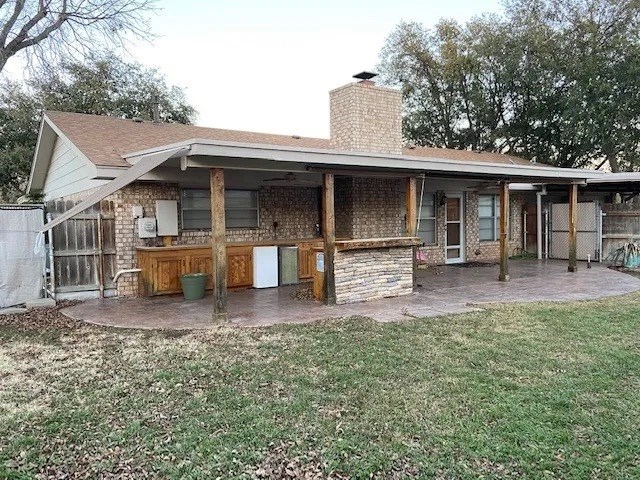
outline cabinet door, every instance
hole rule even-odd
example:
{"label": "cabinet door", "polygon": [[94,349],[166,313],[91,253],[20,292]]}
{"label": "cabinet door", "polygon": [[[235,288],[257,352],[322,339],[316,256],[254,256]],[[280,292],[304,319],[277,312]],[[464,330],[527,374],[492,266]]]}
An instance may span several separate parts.
{"label": "cabinet door", "polygon": [[228,288],[252,286],[253,282],[253,266],[252,259],[253,247],[249,246],[245,247],[227,247],[227,278]]}
{"label": "cabinet door", "polygon": [[152,294],[177,293],[181,292],[180,276],[185,270],[185,257],[182,255],[165,255],[152,258],[153,290]]}
{"label": "cabinet door", "polygon": [[312,265],[313,257],[311,248],[311,244],[303,243],[299,245],[298,253],[299,277],[302,281],[302,279],[308,279],[312,277]]}
{"label": "cabinet door", "polygon": [[207,282],[206,289],[213,289],[213,279],[212,258],[212,254],[210,250],[205,253],[190,255],[190,273],[203,273],[207,274]]}

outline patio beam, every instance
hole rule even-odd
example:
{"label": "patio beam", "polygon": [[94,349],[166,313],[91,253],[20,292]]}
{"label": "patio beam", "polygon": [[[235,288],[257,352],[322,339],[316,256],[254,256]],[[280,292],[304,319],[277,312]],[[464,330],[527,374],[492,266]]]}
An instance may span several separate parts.
{"label": "patio beam", "polygon": [[507,283],[510,279],[508,265],[508,231],[509,209],[509,181],[500,181],[500,188],[500,249],[499,253],[500,261],[500,267],[499,280]]}
{"label": "patio beam", "polygon": [[[407,177],[406,180],[405,196],[406,214],[405,236],[410,237],[416,237],[417,233],[417,198],[416,177]],[[417,282],[417,262],[416,258],[417,246],[412,246],[412,262],[413,288],[415,289]]]}
{"label": "patio beam", "polygon": [[336,294],[334,268],[334,258],[336,245],[335,230],[335,209],[334,190],[335,178],[333,174],[325,173],[323,176],[322,201],[322,217],[324,249],[324,276],[325,280],[324,285],[325,290],[324,295],[325,305],[336,305]]}
{"label": "patio beam", "polygon": [[577,261],[577,220],[578,186],[577,184],[571,184],[569,188],[569,213],[568,211],[569,218],[568,246],[569,250],[568,255],[569,259],[568,272],[578,272]]}
{"label": "patio beam", "polygon": [[214,323],[223,323],[228,322],[227,299],[227,266],[226,243],[225,208],[225,199],[224,170],[219,168],[211,168],[210,173],[211,213],[212,243],[213,298],[213,319]]}

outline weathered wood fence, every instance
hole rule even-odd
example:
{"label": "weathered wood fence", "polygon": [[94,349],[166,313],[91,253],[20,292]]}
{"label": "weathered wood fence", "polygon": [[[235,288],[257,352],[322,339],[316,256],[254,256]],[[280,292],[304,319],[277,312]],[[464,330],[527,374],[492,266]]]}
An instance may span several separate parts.
{"label": "weathered wood fence", "polygon": [[[53,281],[56,293],[99,291],[102,296],[105,290],[116,288],[112,280],[116,270],[115,221],[113,202],[105,200],[53,228],[51,238],[53,250]],[[78,202],[59,200],[54,200],[47,203],[47,214],[52,219],[73,207]]]}
{"label": "weathered wood fence", "polygon": [[602,204],[603,218],[602,241],[604,258],[606,259],[609,254],[614,251],[626,242],[640,240],[640,205],[629,203],[624,203],[620,204]]}

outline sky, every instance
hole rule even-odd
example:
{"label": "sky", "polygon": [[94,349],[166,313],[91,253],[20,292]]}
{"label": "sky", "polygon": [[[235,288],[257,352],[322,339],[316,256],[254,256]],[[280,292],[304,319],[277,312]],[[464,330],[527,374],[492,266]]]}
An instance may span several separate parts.
{"label": "sky", "polygon": [[151,17],[151,29],[157,37],[149,41],[138,41],[129,47],[125,57],[159,69],[166,75],[168,83],[183,87],[189,101],[199,112],[197,125],[212,127],[306,136],[329,137],[328,91],[352,81],[352,75],[364,70],[375,71],[379,53],[387,36],[401,20],[416,21],[430,27],[442,17],[454,18],[462,22],[477,14],[500,11],[500,0],[223,0],[159,0],[160,10]]}

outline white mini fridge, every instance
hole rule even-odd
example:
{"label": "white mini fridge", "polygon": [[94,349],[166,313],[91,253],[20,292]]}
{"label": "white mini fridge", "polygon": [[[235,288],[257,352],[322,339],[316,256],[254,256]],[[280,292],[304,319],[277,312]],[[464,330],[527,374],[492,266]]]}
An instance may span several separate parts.
{"label": "white mini fridge", "polygon": [[278,246],[262,246],[253,248],[253,288],[261,288],[278,287]]}

